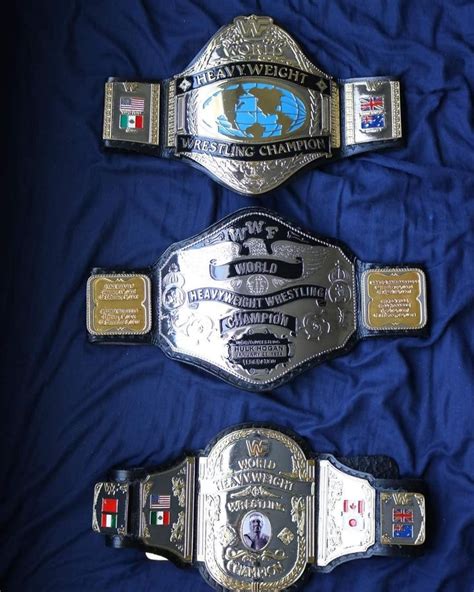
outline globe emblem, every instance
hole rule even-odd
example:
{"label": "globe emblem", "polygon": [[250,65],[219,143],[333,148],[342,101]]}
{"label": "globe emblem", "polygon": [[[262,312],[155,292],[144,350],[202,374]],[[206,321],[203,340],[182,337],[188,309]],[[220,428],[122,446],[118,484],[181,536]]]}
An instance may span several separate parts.
{"label": "globe emblem", "polygon": [[184,291],[180,287],[172,285],[170,285],[163,291],[163,305],[165,309],[169,310],[173,310],[180,307],[184,304],[186,300],[186,296]]}
{"label": "globe emblem", "polygon": [[306,119],[306,109],[303,101],[288,89],[272,84],[253,82],[247,82],[236,84],[232,84],[216,92],[203,103],[204,119],[209,126],[215,129],[216,125],[219,133],[225,136],[234,138],[260,140],[270,138],[279,138],[288,136],[303,126]]}
{"label": "globe emblem", "polygon": [[333,282],[329,289],[328,294],[330,301],[336,303],[347,303],[351,298],[351,289],[349,285],[343,280]]}
{"label": "globe emblem", "polygon": [[253,275],[248,278],[246,283],[250,293],[253,294],[263,294],[268,291],[269,284],[267,279],[262,275]]}

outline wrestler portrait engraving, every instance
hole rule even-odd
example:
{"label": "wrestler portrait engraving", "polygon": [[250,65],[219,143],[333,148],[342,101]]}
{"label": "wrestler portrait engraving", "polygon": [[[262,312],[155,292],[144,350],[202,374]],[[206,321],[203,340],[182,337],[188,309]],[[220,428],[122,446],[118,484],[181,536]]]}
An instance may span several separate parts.
{"label": "wrestler portrait engraving", "polygon": [[265,548],[268,544],[271,537],[271,525],[269,519],[262,513],[253,511],[246,514],[243,519],[241,528],[242,536],[242,540],[245,546],[252,550],[259,551]]}

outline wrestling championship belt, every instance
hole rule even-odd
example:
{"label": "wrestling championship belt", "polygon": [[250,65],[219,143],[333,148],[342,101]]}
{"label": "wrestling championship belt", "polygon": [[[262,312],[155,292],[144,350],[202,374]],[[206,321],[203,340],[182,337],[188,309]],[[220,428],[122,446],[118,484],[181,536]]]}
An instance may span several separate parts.
{"label": "wrestling championship belt", "polygon": [[103,138],[106,146],[139,151],[159,156],[180,158],[208,173],[219,182],[238,193],[256,195],[274,189],[302,168],[366,151],[399,145],[402,137],[399,80],[387,77],[336,80],[319,69],[306,57],[293,39],[268,16],[239,17],[218,31],[185,71],[163,82],[135,82],[111,77],[105,87]]}
{"label": "wrestling championship belt", "polygon": [[218,589],[255,592],[286,590],[301,579],[307,571],[328,572],[341,563],[374,555],[391,556],[422,554],[426,528],[425,487],[421,480],[399,479],[397,464],[388,456],[374,456],[337,458],[329,454],[310,454],[300,440],[278,429],[253,425],[235,427],[221,435],[200,456],[190,456],[169,469],[148,471],[142,468],[112,471],[107,482],[96,483],[94,493],[92,529],[107,536],[108,545],[117,548],[136,547],[146,552],[150,559],[165,557],[179,564],[192,564],[199,568],[206,581]]}
{"label": "wrestling championship belt", "polygon": [[172,358],[199,366],[241,388],[258,391],[272,388],[288,380],[296,374],[326,359],[347,352],[359,339],[372,336],[422,335],[427,321],[425,273],[419,268],[396,265],[388,267],[360,261],[341,243],[303,231],[273,212],[258,207],[238,211],[194,237],[172,245],[151,268],[136,271],[94,268],[87,284],[87,328],[90,342],[158,345]]}

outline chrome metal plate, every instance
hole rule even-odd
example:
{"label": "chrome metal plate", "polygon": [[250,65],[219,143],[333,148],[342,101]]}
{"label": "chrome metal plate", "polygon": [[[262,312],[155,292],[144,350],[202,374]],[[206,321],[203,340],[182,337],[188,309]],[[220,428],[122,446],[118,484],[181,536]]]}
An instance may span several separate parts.
{"label": "chrome metal plate", "polygon": [[350,145],[360,144],[398,139],[402,137],[402,130],[400,84],[397,80],[370,78],[355,80],[344,84],[345,142]]}
{"label": "chrome metal plate", "polygon": [[294,374],[310,366],[326,354],[345,347],[356,329],[355,290],[355,272],[352,260],[340,247],[303,231],[271,212],[252,208],[237,212],[192,239],[170,246],[158,263],[157,325],[160,345],[169,356],[201,366],[238,386],[252,390],[267,389],[287,380]]}
{"label": "chrome metal plate", "polygon": [[323,567],[340,558],[355,553],[362,553],[375,544],[375,503],[376,495],[375,488],[369,483],[368,479],[350,475],[334,466],[329,460],[321,460],[319,464],[319,483],[318,548],[317,565]]}
{"label": "chrome metal plate", "polygon": [[252,592],[270,590],[275,592],[288,588],[301,577],[309,562],[314,562],[315,462],[307,459],[299,445],[290,437],[278,431],[265,428],[244,428],[230,432],[215,443],[207,456],[200,459],[199,476],[197,560],[203,562],[210,577],[225,589]]}

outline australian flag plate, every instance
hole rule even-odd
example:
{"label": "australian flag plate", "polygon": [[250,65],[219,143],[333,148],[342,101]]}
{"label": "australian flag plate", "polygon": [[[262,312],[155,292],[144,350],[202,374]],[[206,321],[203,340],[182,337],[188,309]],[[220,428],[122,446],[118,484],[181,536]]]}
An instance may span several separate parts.
{"label": "australian flag plate", "polygon": [[372,96],[364,95],[359,98],[360,116],[360,128],[362,132],[369,133],[378,132],[386,128],[385,117],[386,115],[383,96]]}

